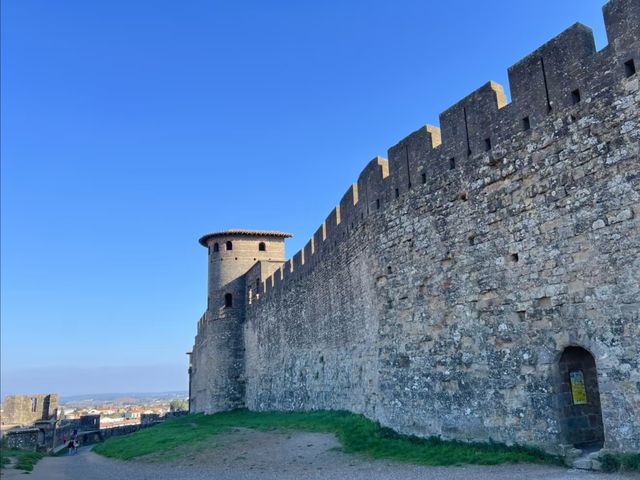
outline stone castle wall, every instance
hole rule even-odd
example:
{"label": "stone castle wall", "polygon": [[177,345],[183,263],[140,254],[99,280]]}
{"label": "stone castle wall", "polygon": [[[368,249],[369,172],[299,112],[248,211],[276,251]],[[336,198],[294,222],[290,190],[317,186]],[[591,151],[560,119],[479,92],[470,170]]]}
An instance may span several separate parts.
{"label": "stone castle wall", "polygon": [[9,395],[5,397],[3,407],[2,424],[14,424],[29,425],[38,420],[48,420],[56,417],[59,400],[59,395],[55,393],[51,394]]}
{"label": "stone castle wall", "polygon": [[[581,346],[595,359],[606,448],[640,452],[640,215],[640,86],[633,68],[640,64],[640,0],[611,0],[604,8],[609,45],[596,53],[590,28],[576,24],[509,69],[512,102],[507,104],[501,86],[491,81],[440,115],[440,129],[426,125],[389,150],[388,159],[373,159],[306,246],[261,284],[259,297],[247,305],[241,332],[224,324],[204,325],[198,335],[205,340],[207,327],[233,337],[197,351],[224,363],[230,344],[243,355],[243,405],[255,410],[344,409],[362,413],[402,432],[451,438],[537,445],[554,452],[568,440],[568,429],[584,428],[564,404],[560,358],[566,347]],[[215,400],[199,398],[193,411],[206,411]]]}

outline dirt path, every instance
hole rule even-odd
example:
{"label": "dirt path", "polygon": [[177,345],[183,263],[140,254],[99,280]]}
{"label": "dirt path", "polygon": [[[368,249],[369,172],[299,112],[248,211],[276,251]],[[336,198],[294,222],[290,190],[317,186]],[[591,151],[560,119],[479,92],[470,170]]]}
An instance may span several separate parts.
{"label": "dirt path", "polygon": [[239,429],[231,433],[218,436],[209,444],[197,449],[186,448],[170,457],[148,456],[136,461],[123,461],[108,459],[91,452],[88,448],[81,449],[78,455],[69,457],[48,457],[39,462],[31,476],[23,478],[54,480],[119,480],[123,479],[140,480],[202,480],[206,479],[225,480],[298,480],[302,479],[323,480],[343,479],[348,480],[526,480],[534,479],[557,480],[605,480],[640,479],[638,475],[598,474],[555,467],[524,464],[499,466],[425,467],[385,461],[373,461],[357,456],[345,454],[335,450],[339,445],[332,434],[306,433],[260,432],[244,429]]}

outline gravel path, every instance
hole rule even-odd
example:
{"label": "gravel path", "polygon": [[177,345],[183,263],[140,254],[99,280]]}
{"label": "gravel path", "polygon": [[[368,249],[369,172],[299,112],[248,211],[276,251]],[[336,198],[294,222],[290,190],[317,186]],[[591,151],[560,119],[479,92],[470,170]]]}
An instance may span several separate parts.
{"label": "gravel path", "polygon": [[386,461],[373,461],[357,456],[344,454],[334,449],[339,445],[332,434],[265,432],[241,429],[232,433],[218,436],[209,444],[197,449],[185,449],[169,460],[151,456],[135,461],[123,461],[108,459],[91,452],[89,448],[82,448],[76,456],[48,457],[39,462],[29,478],[36,480],[114,480],[118,479],[145,480],[200,480],[204,479],[227,480],[298,480],[302,479],[323,480],[347,479],[352,480],[527,480],[534,479],[557,480],[605,480],[640,479],[639,475],[599,474],[556,467],[525,464],[494,466],[426,467]]}

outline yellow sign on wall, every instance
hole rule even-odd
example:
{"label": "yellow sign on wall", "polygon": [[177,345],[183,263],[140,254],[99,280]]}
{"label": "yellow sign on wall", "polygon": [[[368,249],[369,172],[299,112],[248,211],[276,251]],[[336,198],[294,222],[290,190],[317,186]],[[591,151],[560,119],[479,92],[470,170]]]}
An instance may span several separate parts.
{"label": "yellow sign on wall", "polygon": [[585,386],[584,381],[584,376],[581,370],[569,372],[570,377],[571,389],[572,393],[573,403],[577,405],[583,404],[587,404],[587,398]]}

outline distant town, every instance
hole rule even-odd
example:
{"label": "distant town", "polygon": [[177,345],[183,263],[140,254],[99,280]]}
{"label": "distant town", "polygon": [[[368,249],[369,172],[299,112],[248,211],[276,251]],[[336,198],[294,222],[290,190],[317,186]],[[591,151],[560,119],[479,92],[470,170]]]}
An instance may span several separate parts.
{"label": "distant town", "polygon": [[7,437],[9,447],[35,449],[49,449],[64,446],[70,438],[81,434],[85,442],[100,440],[113,435],[125,434],[174,416],[186,414],[189,407],[187,391],[138,394],[134,393],[87,395],[60,398],[57,393],[43,394],[9,395],[4,397],[0,411],[1,426],[0,436]]}
{"label": "distant town", "polygon": [[188,392],[168,392],[145,394],[134,394],[130,393],[75,396],[69,397],[61,397],[58,409],[59,419],[78,419],[82,416],[91,415],[100,415],[100,427],[103,428],[140,423],[141,414],[156,414],[163,417],[167,412],[188,410]]}

